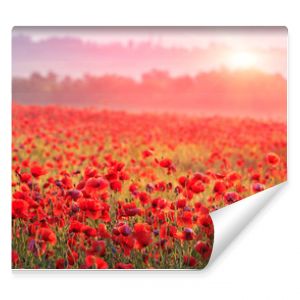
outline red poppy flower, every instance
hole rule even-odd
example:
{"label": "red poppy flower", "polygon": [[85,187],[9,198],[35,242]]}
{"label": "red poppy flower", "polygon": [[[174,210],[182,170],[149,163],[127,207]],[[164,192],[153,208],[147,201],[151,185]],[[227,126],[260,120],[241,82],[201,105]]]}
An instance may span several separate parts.
{"label": "red poppy flower", "polygon": [[144,150],[142,153],[142,155],[144,159],[148,157],[153,155],[153,152],[150,150]]}
{"label": "red poppy flower", "polygon": [[223,181],[219,180],[220,181],[216,181],[213,189],[215,193],[222,194],[226,191],[226,185]]}
{"label": "red poppy flower", "polygon": [[105,175],[105,178],[109,181],[113,181],[118,179],[118,173],[114,171],[112,171]]}
{"label": "red poppy flower", "polygon": [[89,237],[93,237],[97,236],[97,231],[96,229],[89,226],[88,225],[84,225],[82,229],[82,231],[85,235]]}
{"label": "red poppy flower", "polygon": [[89,268],[103,269],[107,269],[108,267],[108,265],[106,261],[101,258],[97,257],[93,255],[87,255],[85,259],[86,267]]}
{"label": "red poppy flower", "polygon": [[133,194],[136,195],[138,192],[138,185],[133,183],[133,185],[132,183],[129,187],[129,191]]}
{"label": "red poppy flower", "polygon": [[253,183],[252,186],[252,188],[254,192],[259,192],[264,190],[265,188],[266,187],[262,184],[257,182],[258,183]]}
{"label": "red poppy flower", "polygon": [[147,205],[145,204],[149,203],[150,199],[151,199],[149,195],[145,192],[141,192],[139,195],[139,198],[142,204],[143,205]]}
{"label": "red poppy flower", "polygon": [[66,262],[64,258],[60,258],[56,260],[56,269],[62,269],[66,268]]}
{"label": "red poppy flower", "polygon": [[13,193],[13,198],[16,199],[21,199],[25,200],[26,198],[26,193],[25,193],[21,191],[15,191],[17,192]]}
{"label": "red poppy flower", "polygon": [[116,264],[115,267],[117,269],[133,269],[133,264],[129,263],[124,263],[120,262]]}
{"label": "red poppy flower", "polygon": [[20,178],[21,182],[28,183],[31,179],[31,174],[29,173],[22,173],[21,175],[20,173]]}
{"label": "red poppy flower", "polygon": [[72,221],[69,228],[69,232],[71,233],[74,232],[72,233],[77,233],[81,232],[84,225],[84,224],[81,223],[77,221]]}
{"label": "red poppy flower", "polygon": [[205,189],[205,188],[201,181],[199,180],[192,184],[190,188],[192,192],[197,194],[204,191]]}
{"label": "red poppy flower", "polygon": [[47,174],[47,172],[40,166],[35,166],[30,169],[32,170],[30,170],[33,177],[38,178],[43,175]]}
{"label": "red poppy flower", "polygon": [[123,181],[130,179],[130,176],[127,172],[123,171],[119,173],[119,179]]}
{"label": "red poppy flower", "polygon": [[124,236],[126,236],[130,235],[132,231],[130,227],[126,224],[122,224],[118,229],[120,233]]}
{"label": "red poppy flower", "polygon": [[101,209],[102,207],[100,201],[92,199],[82,199],[78,201],[79,205],[79,206],[82,211],[85,212],[86,216],[87,217],[96,220],[94,219],[98,219],[101,215]]}
{"label": "red poppy flower", "polygon": [[55,245],[57,241],[55,233],[50,229],[48,228],[39,228],[36,233],[36,235],[37,239],[42,240],[47,243],[52,244],[50,245]]}
{"label": "red poppy flower", "polygon": [[188,227],[192,226],[193,222],[193,213],[190,211],[182,211],[184,212],[180,212],[178,216],[178,225],[181,226],[190,226]]}
{"label": "red poppy flower", "polygon": [[152,235],[150,226],[146,223],[136,223],[134,226],[134,236],[137,242],[137,246],[138,248],[142,248],[148,246],[152,241]]}
{"label": "red poppy flower", "polygon": [[178,209],[186,207],[187,202],[186,199],[179,199],[178,201],[177,199],[176,206]]}
{"label": "red poppy flower", "polygon": [[241,198],[241,197],[238,193],[234,192],[229,192],[225,193],[224,197],[226,201],[227,204],[231,204],[235,202],[240,200]]}
{"label": "red poppy flower", "polygon": [[77,252],[73,251],[72,252],[68,254],[68,264],[72,266],[78,261],[78,257],[79,257]]}
{"label": "red poppy flower", "polygon": [[213,223],[211,218],[209,214],[202,214],[204,215],[200,215],[197,220],[198,225],[201,227],[201,231],[202,230],[209,236],[213,234]]}
{"label": "red poppy flower", "polygon": [[27,202],[23,200],[16,200],[12,201],[12,217],[15,218],[27,219],[28,215],[28,210],[29,206]]}
{"label": "red poppy flower", "polygon": [[259,173],[255,173],[251,175],[251,180],[259,181],[261,176]]}
{"label": "red poppy flower", "polygon": [[122,253],[126,256],[130,256],[131,254],[132,249],[136,246],[136,248],[140,249],[141,248],[133,237],[132,235],[126,236],[124,236],[121,234],[117,235],[113,235],[113,241],[118,245],[119,245],[122,250]]}
{"label": "red poppy flower", "polygon": [[193,267],[197,264],[197,260],[194,258],[196,257],[190,256],[185,255],[184,258],[184,263],[186,266]]}
{"label": "red poppy flower", "polygon": [[205,215],[206,214],[210,213],[209,212],[209,209],[206,207],[200,202],[197,202],[193,205],[195,206],[195,210],[200,213]]}
{"label": "red poppy flower", "polygon": [[[174,226],[167,223],[161,225],[159,233],[160,238],[163,239],[168,239],[169,237],[176,238],[177,236],[177,228]],[[154,231],[154,234],[157,235],[158,233],[158,231]]]}
{"label": "red poppy flower", "polygon": [[267,163],[273,166],[275,166],[279,164],[280,162],[280,157],[275,153],[271,152],[267,154],[266,157]]}
{"label": "red poppy flower", "polygon": [[182,239],[185,240],[193,240],[195,236],[195,234],[193,230],[194,229],[188,228],[184,228],[184,229],[182,233]]}
{"label": "red poppy flower", "polygon": [[74,200],[75,200],[79,199],[83,195],[81,191],[76,189],[73,189],[68,191],[68,195]]}
{"label": "red poppy flower", "polygon": [[141,214],[141,209],[136,206],[135,202],[131,202],[129,203],[125,203],[123,204],[123,208],[124,214],[121,215],[132,217],[133,216],[135,216]]}
{"label": "red poppy flower", "polygon": [[98,233],[100,238],[110,238],[110,234],[107,229],[105,224],[100,223],[98,227]]}
{"label": "red poppy flower", "polygon": [[182,176],[178,178],[178,180],[179,184],[183,187],[185,187],[188,182],[188,179],[184,176]]}
{"label": "red poppy flower", "polygon": [[104,189],[108,187],[108,183],[105,179],[98,177],[100,178],[89,178],[86,183],[86,187],[89,189],[103,190]]}
{"label": "red poppy flower", "polygon": [[206,243],[200,241],[195,245],[195,249],[203,258],[203,259],[207,260],[211,256],[212,248]]}
{"label": "red poppy flower", "polygon": [[94,168],[89,167],[85,169],[84,175],[85,179],[97,176],[97,170]]}
{"label": "red poppy flower", "polygon": [[91,248],[87,251],[88,254],[93,255],[100,256],[104,256],[106,252],[106,245],[105,241],[101,240],[99,241],[93,241],[92,244]]}
{"label": "red poppy flower", "polygon": [[110,187],[113,191],[117,192],[121,192],[122,188],[122,183],[120,181],[116,180],[110,182]]}
{"label": "red poppy flower", "polygon": [[166,158],[166,159],[161,160],[159,163],[160,166],[164,168],[170,168],[172,166],[172,162],[171,160]]}
{"label": "red poppy flower", "polygon": [[12,253],[12,264],[14,265],[18,264],[19,260],[19,256],[17,251],[13,250]]}
{"label": "red poppy flower", "polygon": [[231,172],[230,172],[227,176],[230,181],[235,181],[241,179],[241,175],[238,173],[234,171],[233,171]]}

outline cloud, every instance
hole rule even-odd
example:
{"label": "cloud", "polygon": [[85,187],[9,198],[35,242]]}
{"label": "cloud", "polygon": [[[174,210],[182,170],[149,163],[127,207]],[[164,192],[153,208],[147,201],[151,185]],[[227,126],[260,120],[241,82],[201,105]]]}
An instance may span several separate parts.
{"label": "cloud", "polygon": [[[129,39],[124,44],[124,40],[115,41],[104,39],[105,43],[100,43],[98,39],[92,42],[72,35],[41,38],[36,40],[29,36],[21,34],[16,31],[13,35],[12,45],[13,63],[13,76],[27,76],[36,71],[46,75],[50,70],[61,76],[71,75],[80,77],[84,74],[93,74],[97,75],[108,74],[117,74],[136,78],[140,78],[141,74],[153,69],[167,70],[171,75],[178,75],[183,74],[194,75],[200,72],[219,69],[225,66],[230,67],[228,57],[243,46],[257,55],[260,63],[257,67],[267,73],[279,73],[286,77],[287,62],[285,44],[281,48],[275,47],[258,47],[256,43],[241,44],[243,39],[239,38],[236,44],[225,35],[221,43],[212,42],[204,46],[185,46],[183,38],[182,45],[178,45],[178,36],[174,47],[168,42],[166,46],[161,40]],[[218,41],[218,39],[212,39],[209,41]],[[253,33],[251,39],[255,39]],[[258,35],[257,40],[262,38]],[[227,44],[231,40],[231,45]],[[195,34],[191,35],[195,38]]]}

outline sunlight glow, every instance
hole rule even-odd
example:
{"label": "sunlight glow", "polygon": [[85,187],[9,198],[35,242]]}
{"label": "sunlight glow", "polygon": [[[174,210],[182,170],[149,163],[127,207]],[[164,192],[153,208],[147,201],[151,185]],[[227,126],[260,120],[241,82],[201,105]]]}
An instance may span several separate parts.
{"label": "sunlight glow", "polygon": [[230,67],[235,69],[244,68],[249,68],[254,66],[257,65],[258,61],[258,59],[255,53],[251,52],[241,51],[239,52],[235,52],[230,56],[229,61],[229,65]]}

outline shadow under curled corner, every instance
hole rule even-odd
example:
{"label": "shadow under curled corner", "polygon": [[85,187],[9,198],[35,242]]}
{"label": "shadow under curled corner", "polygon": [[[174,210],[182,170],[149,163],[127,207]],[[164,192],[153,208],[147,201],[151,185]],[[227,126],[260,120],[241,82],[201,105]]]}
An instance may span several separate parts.
{"label": "shadow under curled corner", "polygon": [[213,212],[210,214],[214,225],[214,240],[213,251],[209,262],[206,268],[207,270],[212,265],[231,243],[245,228],[264,207],[272,200],[287,183],[286,181],[257,194],[253,195],[233,204]]}

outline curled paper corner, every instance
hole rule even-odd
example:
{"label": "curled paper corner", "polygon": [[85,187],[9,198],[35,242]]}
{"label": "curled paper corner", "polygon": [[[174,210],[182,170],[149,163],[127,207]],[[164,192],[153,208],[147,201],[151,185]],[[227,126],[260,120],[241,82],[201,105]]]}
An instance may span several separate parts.
{"label": "curled paper corner", "polygon": [[262,192],[250,196],[231,205],[222,208],[211,213],[210,214],[213,223],[214,231],[214,240],[212,253],[208,265],[212,265],[231,243],[243,230],[253,219],[278,193],[287,183],[287,180]]}

